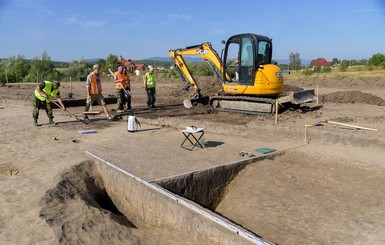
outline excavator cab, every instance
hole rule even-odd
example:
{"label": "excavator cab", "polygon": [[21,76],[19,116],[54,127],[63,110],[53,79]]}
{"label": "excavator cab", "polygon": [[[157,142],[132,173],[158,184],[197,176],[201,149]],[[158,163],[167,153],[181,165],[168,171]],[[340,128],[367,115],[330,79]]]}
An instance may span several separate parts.
{"label": "excavator cab", "polygon": [[224,71],[225,71],[231,74],[231,80],[225,78],[229,77],[225,74],[223,80],[229,83],[236,83],[242,85],[252,86],[254,82],[256,71],[260,66],[271,63],[271,58],[272,50],[271,39],[266,38],[266,37],[253,34],[239,34],[229,38],[226,44],[224,51],[223,64],[225,64]]}

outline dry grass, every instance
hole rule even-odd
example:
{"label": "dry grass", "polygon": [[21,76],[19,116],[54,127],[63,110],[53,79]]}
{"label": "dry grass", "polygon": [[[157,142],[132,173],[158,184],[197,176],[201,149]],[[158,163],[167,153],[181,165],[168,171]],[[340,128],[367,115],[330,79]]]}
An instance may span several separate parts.
{"label": "dry grass", "polygon": [[297,72],[293,71],[289,74],[284,74],[284,78],[287,80],[297,80],[303,78],[312,79],[329,78],[337,80],[340,80],[346,78],[355,78],[361,80],[367,78],[378,77],[385,78],[385,70],[377,70],[369,71],[366,69],[357,69],[353,70],[350,70],[345,72],[337,71],[333,71],[329,73],[315,73],[311,75],[305,75],[301,72]]}

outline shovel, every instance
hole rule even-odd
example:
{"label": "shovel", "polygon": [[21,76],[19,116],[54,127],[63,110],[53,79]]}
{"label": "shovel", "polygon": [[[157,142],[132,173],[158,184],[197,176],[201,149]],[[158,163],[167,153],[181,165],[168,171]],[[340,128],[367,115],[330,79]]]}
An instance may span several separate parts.
{"label": "shovel", "polygon": [[[68,113],[70,117],[75,117],[75,119],[85,124],[87,124],[89,123],[83,120],[78,118],[77,115],[74,114],[70,112],[66,109],[67,110],[63,110]],[[63,108],[58,103],[54,101],[49,101],[51,102],[60,108]]]}
{"label": "shovel", "polygon": [[[125,89],[121,83],[119,83],[119,84],[123,90],[127,98],[127,99],[131,97],[131,96],[130,92]],[[110,70],[112,69],[108,69],[112,76],[115,78],[115,74]]]}
{"label": "shovel", "polygon": [[[70,113],[67,109],[63,111],[66,111],[70,116],[71,118],[72,116],[76,118],[75,119],[83,123],[87,124],[88,123],[78,118],[75,114],[71,113]],[[62,108],[63,109],[61,106],[61,105],[54,101],[49,101],[48,98],[44,99],[48,102],[47,103],[51,102],[57,106],[58,108]],[[38,93],[43,97],[44,97],[39,91]]]}

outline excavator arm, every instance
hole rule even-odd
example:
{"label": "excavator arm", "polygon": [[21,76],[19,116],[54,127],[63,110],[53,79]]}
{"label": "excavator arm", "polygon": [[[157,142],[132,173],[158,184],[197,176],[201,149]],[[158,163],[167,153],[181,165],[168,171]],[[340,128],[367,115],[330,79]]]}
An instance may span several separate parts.
{"label": "excavator arm", "polygon": [[194,87],[196,94],[195,96],[198,98],[202,97],[202,95],[198,84],[196,80],[191,73],[186,62],[182,56],[199,56],[208,63],[211,68],[217,77],[218,81],[222,83],[223,78],[222,77],[224,67],[223,66],[221,59],[216,51],[212,47],[211,43],[206,42],[199,45],[190,46],[185,48],[177,49],[174,50],[170,49],[169,52],[172,61],[174,65],[182,79],[185,84],[185,89],[189,89],[190,87]]}

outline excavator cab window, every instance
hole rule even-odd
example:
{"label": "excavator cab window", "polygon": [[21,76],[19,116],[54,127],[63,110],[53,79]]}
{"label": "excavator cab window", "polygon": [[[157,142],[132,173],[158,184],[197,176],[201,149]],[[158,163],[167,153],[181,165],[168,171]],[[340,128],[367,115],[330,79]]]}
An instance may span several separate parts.
{"label": "excavator cab window", "polygon": [[261,65],[270,64],[271,62],[271,49],[272,51],[271,45],[269,42],[265,41],[260,41],[258,44],[257,61],[257,65]]}
{"label": "excavator cab window", "polygon": [[248,85],[252,85],[253,83],[253,79],[255,70],[255,66],[254,62],[255,58],[255,52],[253,51],[255,48],[252,39],[248,37],[243,37],[241,38],[240,47],[240,56],[239,77],[239,83],[241,84]]}

